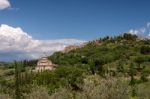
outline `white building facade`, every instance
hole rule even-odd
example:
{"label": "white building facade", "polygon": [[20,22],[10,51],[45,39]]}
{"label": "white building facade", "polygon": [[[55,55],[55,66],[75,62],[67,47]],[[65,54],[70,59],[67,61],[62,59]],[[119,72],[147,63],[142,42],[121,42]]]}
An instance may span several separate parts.
{"label": "white building facade", "polygon": [[54,65],[50,60],[49,61],[47,57],[42,57],[42,58],[38,60],[37,65],[35,68],[36,71],[51,70],[54,70],[56,66],[57,65]]}

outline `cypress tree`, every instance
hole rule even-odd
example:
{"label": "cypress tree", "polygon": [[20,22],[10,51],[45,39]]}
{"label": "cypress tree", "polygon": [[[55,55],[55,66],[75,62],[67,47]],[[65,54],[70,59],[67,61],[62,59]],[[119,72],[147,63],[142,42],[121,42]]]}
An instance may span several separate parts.
{"label": "cypress tree", "polygon": [[130,82],[130,84],[132,88],[132,96],[135,97],[136,95],[135,85],[136,83],[134,77],[135,73],[136,75],[136,70],[135,70],[133,62],[132,64],[131,62],[129,74],[131,79]]}
{"label": "cypress tree", "polygon": [[15,99],[21,99],[20,85],[20,69],[18,64],[15,60],[14,64],[15,66]]}

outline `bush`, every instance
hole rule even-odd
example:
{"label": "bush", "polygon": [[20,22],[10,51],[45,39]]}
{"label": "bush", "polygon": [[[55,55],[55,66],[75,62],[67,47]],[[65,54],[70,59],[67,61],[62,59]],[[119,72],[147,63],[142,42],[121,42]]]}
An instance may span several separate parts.
{"label": "bush", "polygon": [[95,84],[92,80],[91,82],[87,81],[83,87],[83,91],[80,95],[81,98],[79,99],[129,99],[130,95],[130,91],[131,91],[129,86],[128,83],[122,80],[112,79],[99,79],[100,81],[99,83],[101,84]]}
{"label": "bush", "polygon": [[98,77],[97,75],[95,76],[91,76],[85,79],[84,84],[82,87],[81,85],[82,89],[81,91],[72,91],[68,89],[64,88],[61,88],[53,94],[52,94],[50,99],[130,99],[131,94],[130,94],[131,92],[130,87],[127,82],[121,81],[123,80],[111,79],[101,79],[99,75]]}
{"label": "bush", "polygon": [[3,75],[8,76],[14,75],[15,71],[14,70],[10,70],[8,71]]}
{"label": "bush", "polygon": [[46,88],[39,86],[40,87],[33,88],[31,92],[32,93],[26,94],[24,95],[24,99],[51,99],[48,93],[48,90]]}
{"label": "bush", "polygon": [[141,53],[144,54],[149,54],[150,52],[150,47],[148,46],[142,46],[141,49]]}
{"label": "bush", "polygon": [[70,88],[72,90],[80,90],[80,89],[79,85],[83,83],[83,77],[84,79],[83,72],[84,72],[83,69],[81,69],[77,67],[73,66],[74,67],[68,66],[62,66],[58,67],[55,71],[45,71],[40,73],[36,75],[35,81],[36,81],[38,85],[43,85],[48,87],[49,93],[50,94],[51,94],[57,89],[62,86],[65,87]]}
{"label": "bush", "polygon": [[50,99],[75,99],[77,98],[73,98],[73,93],[69,90],[65,88],[60,88],[60,89],[55,92],[55,93],[50,96]]}
{"label": "bush", "polygon": [[7,94],[1,94],[0,92],[0,99],[11,99],[9,95]]}
{"label": "bush", "polygon": [[80,90],[79,85],[83,83],[83,72],[85,72],[81,69],[76,67],[73,67],[69,66],[71,67],[67,66],[67,67],[64,66],[59,68],[55,71],[57,77],[59,78],[61,83],[70,88],[73,90]]}
{"label": "bush", "polygon": [[145,82],[147,83],[143,83],[139,85],[138,86],[137,95],[138,99],[150,99],[150,82]]}

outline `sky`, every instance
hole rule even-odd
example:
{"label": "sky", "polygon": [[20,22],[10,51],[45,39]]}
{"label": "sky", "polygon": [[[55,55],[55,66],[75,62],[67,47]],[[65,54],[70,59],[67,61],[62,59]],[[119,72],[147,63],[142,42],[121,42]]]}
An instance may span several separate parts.
{"label": "sky", "polygon": [[119,35],[125,32],[130,32],[130,33],[144,36],[150,39],[150,11],[149,13],[150,5],[150,0],[0,0],[0,57],[0,61],[7,61],[11,60],[27,58],[27,59],[31,58],[32,59],[41,57],[45,52],[49,55],[56,51],[63,50],[66,46],[76,44],[80,44],[90,40],[96,39],[100,37],[108,36],[112,36]]}

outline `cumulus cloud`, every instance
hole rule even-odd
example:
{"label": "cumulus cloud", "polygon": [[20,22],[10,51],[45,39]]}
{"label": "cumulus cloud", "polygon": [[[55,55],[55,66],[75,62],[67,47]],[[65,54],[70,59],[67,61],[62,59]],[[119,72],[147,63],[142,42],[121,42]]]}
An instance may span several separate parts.
{"label": "cumulus cloud", "polygon": [[10,59],[8,58],[19,59],[35,59],[40,57],[45,54],[43,53],[50,55],[54,52],[63,50],[66,46],[76,44],[80,44],[85,42],[85,41],[74,39],[67,39],[49,40],[41,40],[33,39],[32,36],[28,35],[29,34],[25,32],[19,27],[16,28],[3,24],[0,27],[0,60],[4,59],[5,58]]}
{"label": "cumulus cloud", "polygon": [[130,28],[129,33],[137,35],[143,36],[147,38],[149,38],[150,34],[149,36],[150,28],[150,22],[149,22],[146,24],[147,25],[141,28],[135,29],[131,29]]}
{"label": "cumulus cloud", "polygon": [[0,10],[3,10],[10,7],[11,5],[9,1],[7,0],[0,0]]}
{"label": "cumulus cloud", "polygon": [[129,33],[136,34],[140,34],[145,32],[146,30],[146,28],[141,28],[139,29],[131,29],[130,28]]}

